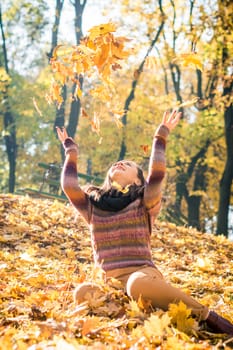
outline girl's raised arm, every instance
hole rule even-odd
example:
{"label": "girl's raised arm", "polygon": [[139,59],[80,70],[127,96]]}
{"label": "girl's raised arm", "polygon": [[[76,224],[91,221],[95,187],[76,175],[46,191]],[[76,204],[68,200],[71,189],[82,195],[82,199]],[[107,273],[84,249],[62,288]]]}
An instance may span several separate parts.
{"label": "girl's raised arm", "polygon": [[166,160],[165,156],[166,144],[167,138],[171,130],[173,130],[178,123],[180,119],[181,113],[174,110],[170,113],[166,111],[163,116],[162,121],[155,133],[152,148],[150,159],[148,172],[147,183],[144,194],[144,202],[146,207],[151,210],[151,215],[155,217],[157,216],[160,210],[161,205],[162,193],[162,181],[164,178],[166,170]]}
{"label": "girl's raised arm", "polygon": [[64,192],[72,204],[79,212],[84,218],[88,223],[88,211],[89,201],[86,193],[82,189],[79,185],[78,180],[77,162],[78,158],[78,147],[72,138],[69,137],[65,128],[57,128],[57,132],[59,140],[61,141],[65,150],[65,154],[66,156],[62,172],[61,179],[61,185]]}

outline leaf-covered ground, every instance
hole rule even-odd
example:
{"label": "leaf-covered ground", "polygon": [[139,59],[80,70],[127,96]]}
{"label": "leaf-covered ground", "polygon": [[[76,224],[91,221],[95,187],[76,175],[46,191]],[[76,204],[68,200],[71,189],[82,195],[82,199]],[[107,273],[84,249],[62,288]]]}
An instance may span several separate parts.
{"label": "leaf-covered ground", "polygon": [[[136,303],[128,299],[119,288],[117,281],[112,280],[111,285],[105,285],[99,272],[93,269],[89,233],[84,223],[67,204],[12,195],[0,195],[0,350],[20,349],[41,350],[69,350],[80,349],[103,350],[129,349],[134,350],[157,349],[191,350],[196,349],[231,349],[233,344],[232,340],[223,335],[216,335],[190,318],[189,311],[181,304],[177,306],[172,305],[169,311],[153,310],[141,300]],[[233,243],[222,237],[217,237],[167,223],[157,222],[153,230],[152,248],[154,260],[167,279],[219,313],[233,322]],[[75,285],[84,281],[98,283],[104,292],[97,292],[93,299],[87,295],[86,302],[80,306],[74,305],[72,296]]]}

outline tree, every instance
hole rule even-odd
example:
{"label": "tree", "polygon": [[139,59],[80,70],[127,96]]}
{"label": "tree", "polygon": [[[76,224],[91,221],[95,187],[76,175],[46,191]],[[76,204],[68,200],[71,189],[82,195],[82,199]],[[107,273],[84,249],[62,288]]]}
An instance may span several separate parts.
{"label": "tree", "polygon": [[222,96],[224,100],[224,126],[226,146],[226,160],[224,169],[220,183],[219,196],[218,218],[217,227],[217,234],[223,234],[228,237],[228,215],[232,188],[233,176],[233,105],[232,100],[233,84],[232,63],[231,58],[232,54],[231,50],[231,46],[228,42],[228,39],[232,37],[232,31],[233,27],[232,20],[232,6],[230,1],[226,0],[224,1],[219,1],[219,13],[220,27],[218,30],[222,36],[222,43],[219,43],[219,49],[222,54],[221,60],[223,73],[223,91]]}
{"label": "tree", "polygon": [[[77,128],[81,105],[79,96],[75,95],[77,83],[82,91],[82,87],[83,79],[81,75],[77,75],[76,80],[73,84],[71,90],[72,100],[71,98],[69,117],[68,122],[66,127],[68,134],[72,137],[74,137]],[[82,30],[82,20],[83,12],[86,6],[87,0],[82,1],[80,0],[75,0],[71,2],[75,12],[74,28],[76,39],[76,45],[79,45],[81,39],[83,35]],[[65,116],[67,107],[67,90],[69,89],[66,83],[61,87],[61,100],[56,109],[56,115],[54,123],[54,131],[56,135],[56,127],[63,127],[65,124]],[[51,48],[49,55],[48,53],[49,60],[53,59],[53,53],[58,44],[58,40],[59,26],[62,13],[62,9],[64,4],[64,0],[57,0],[56,3],[55,15],[54,24],[52,29],[52,33]],[[62,160],[64,157],[64,152],[62,146],[60,147]]]}
{"label": "tree", "polygon": [[9,164],[9,173],[8,184],[9,192],[12,193],[14,192],[15,184],[15,177],[16,161],[17,153],[16,130],[15,119],[11,109],[9,99],[9,90],[10,76],[8,64],[7,50],[6,46],[6,42],[3,24],[2,18],[2,14],[1,5],[0,6],[0,21],[2,40],[3,61],[0,65],[5,71],[5,80],[2,91],[2,96],[4,103],[3,115],[4,123],[4,137],[6,146],[6,150]]}
{"label": "tree", "polygon": [[[14,87],[14,77],[16,74],[16,70],[23,67],[23,61],[27,59],[27,50],[11,45],[11,41],[15,42],[19,42],[20,35],[22,36],[22,32],[27,35],[23,36],[28,49],[28,45],[32,51],[33,46],[36,46],[38,37],[43,30],[46,23],[46,19],[42,20],[43,16],[43,12],[46,7],[45,2],[41,1],[39,7],[32,6],[31,1],[23,1],[17,2],[11,1],[6,4],[4,10],[0,6],[0,21],[2,41],[2,48],[1,61],[0,65],[2,69],[1,73],[4,78],[2,82],[3,87],[2,92],[2,101],[4,102],[2,111],[3,119],[4,137],[9,168],[8,187],[8,192],[14,192],[16,177],[16,165],[18,153],[18,147],[16,139],[17,127],[17,122],[16,118],[17,112],[12,105],[12,91]],[[13,28],[20,23],[22,24],[21,33],[19,33]],[[15,57],[20,57],[19,61],[14,61]]]}

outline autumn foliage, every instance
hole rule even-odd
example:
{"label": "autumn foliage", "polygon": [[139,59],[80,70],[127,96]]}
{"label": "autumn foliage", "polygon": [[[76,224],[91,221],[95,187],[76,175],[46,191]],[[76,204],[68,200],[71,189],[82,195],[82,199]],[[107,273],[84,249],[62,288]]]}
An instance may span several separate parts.
{"label": "autumn foliage", "polygon": [[[93,269],[89,233],[82,220],[77,216],[69,205],[54,201],[34,199],[27,197],[12,195],[0,195],[0,202],[0,257],[0,316],[0,349],[38,350],[51,349],[141,349],[230,349],[233,343],[223,335],[213,334],[203,326],[199,326],[191,316],[190,311],[182,303],[171,305],[169,311],[152,310],[149,304],[142,300],[132,301],[122,292],[116,280],[112,280],[109,286],[105,284],[98,270]],[[156,222],[153,231],[152,243],[153,259],[164,275],[173,284],[192,294],[202,303],[209,306],[233,322],[233,292],[232,281],[233,261],[232,257],[233,243],[221,236],[217,237],[163,222]],[[78,306],[73,305],[72,294],[75,286],[84,281],[97,283],[101,287],[101,291],[97,291],[94,297],[86,296],[86,302]]]}
{"label": "autumn foliage", "polygon": [[[82,100],[83,92],[80,82],[80,76],[91,80],[90,89],[85,88],[85,94],[89,94],[89,96],[103,104],[108,104],[110,117],[116,122],[117,127],[122,127],[121,118],[126,111],[111,103],[112,97],[117,94],[116,86],[116,82],[112,76],[114,72],[121,69],[123,64],[133,52],[132,48],[127,47],[127,43],[130,42],[130,38],[114,35],[117,29],[114,23],[110,22],[92,27],[89,31],[88,35],[82,39],[80,44],[73,46],[59,45],[53,50],[53,54],[50,62],[53,75],[50,86],[50,90],[46,95],[47,102],[51,104],[55,103],[59,109],[63,101],[62,92],[62,88],[65,84],[74,83],[76,87],[71,99],[78,99]],[[182,66],[202,70],[202,65],[201,58],[194,52],[179,54],[173,58],[173,62],[178,62]],[[93,131],[99,133],[100,129],[100,119],[97,112],[93,117],[89,115],[83,107],[80,115],[89,119]],[[157,63],[157,58],[153,56],[148,56],[145,61],[145,68],[155,70]],[[198,98],[196,97],[181,104],[178,102],[176,107],[186,107],[191,106],[197,102]],[[136,71],[131,73],[137,76]]]}
{"label": "autumn foliage", "polygon": [[[122,68],[121,62],[128,57],[130,53],[130,49],[126,49],[126,44],[129,40],[128,38],[115,36],[116,27],[112,22],[99,25],[91,28],[88,35],[82,39],[80,45],[72,46],[59,45],[55,48],[50,62],[53,75],[49,92],[46,96],[48,103],[56,103],[59,108],[63,101],[61,94],[61,90],[62,86],[70,82],[76,84],[76,88],[72,98],[75,99],[82,97],[82,89],[79,78],[84,77],[93,79],[97,82],[88,92],[93,98],[98,99],[102,102],[110,102],[112,94],[115,94],[115,84],[111,77],[112,72]],[[118,110],[112,112],[114,118],[115,116],[117,122],[124,112]],[[93,120],[91,124],[93,129],[98,132],[98,120]],[[83,109],[82,115],[89,117]]]}

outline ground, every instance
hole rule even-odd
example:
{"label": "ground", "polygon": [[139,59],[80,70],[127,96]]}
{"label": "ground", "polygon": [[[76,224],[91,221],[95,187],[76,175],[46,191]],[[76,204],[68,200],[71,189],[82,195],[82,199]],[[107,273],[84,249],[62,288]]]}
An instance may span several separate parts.
{"label": "ground", "polygon": [[[233,349],[233,340],[226,336],[212,333],[203,325],[199,325],[190,315],[190,311],[182,304],[171,306],[169,311],[154,310],[142,300],[134,302],[126,297],[116,280],[112,280],[110,285],[106,285],[99,270],[93,268],[89,233],[85,224],[69,205],[55,201],[38,199],[21,196],[2,194],[0,200],[0,350],[56,350],[87,350],[114,350],[121,349],[142,350],[149,349],[170,350],[223,349]],[[190,228],[178,227],[173,224],[157,221],[153,227],[152,240],[153,259],[166,278],[174,285],[180,288],[231,321],[233,321],[233,243],[222,236],[202,233]],[[102,291],[95,294],[93,299],[89,294],[82,305],[75,305],[73,301],[73,293],[75,286],[84,281],[98,284]]]}

